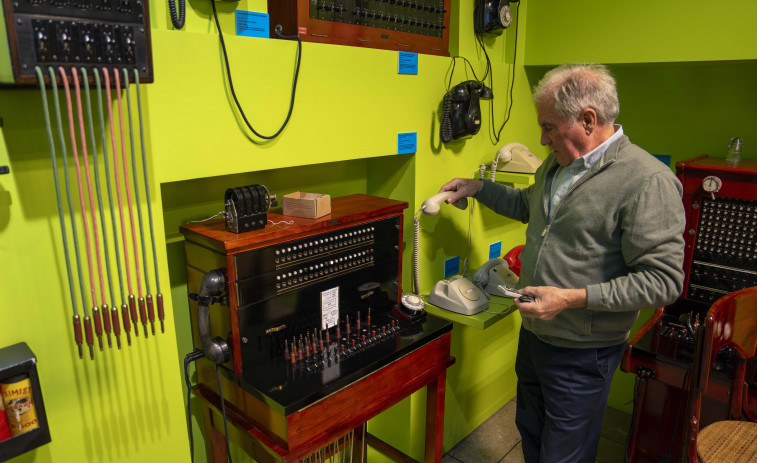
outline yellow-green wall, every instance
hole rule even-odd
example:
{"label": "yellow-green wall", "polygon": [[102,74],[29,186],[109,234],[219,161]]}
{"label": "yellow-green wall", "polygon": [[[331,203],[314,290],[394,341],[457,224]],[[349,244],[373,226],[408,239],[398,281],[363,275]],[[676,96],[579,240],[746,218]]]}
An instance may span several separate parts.
{"label": "yellow-green wall", "polygon": [[[497,145],[483,129],[475,138],[445,146],[438,139],[440,101],[447,81],[450,58],[420,55],[418,76],[397,75],[397,52],[304,43],[297,97],[290,124],[277,140],[263,144],[251,142],[231,107],[216,30],[206,1],[189,0],[186,29],[172,31],[165,3],[153,2],[151,14],[155,83],[142,86],[161,283],[167,306],[166,334],[133,340],[133,346],[97,352],[95,361],[77,359],[70,327],[71,308],[39,91],[0,88],[0,115],[3,119],[0,165],[10,165],[11,175],[0,176],[0,289],[3,296],[0,346],[25,340],[36,354],[53,442],[13,461],[187,461],[190,455],[184,413],[181,359],[191,348],[182,244],[177,226],[219,212],[226,187],[262,182],[278,195],[300,190],[341,195],[362,192],[406,200],[411,205],[406,214],[404,268],[410,269],[411,217],[422,201],[453,176],[471,176],[481,162],[490,162],[499,144],[520,140],[543,157],[529,89],[548,67],[567,61],[605,61],[618,76],[622,123],[633,140],[653,153],[672,154],[674,161],[704,153],[719,156],[731,135],[744,137],[747,157],[755,157],[755,113],[750,106],[756,100],[752,82],[755,75],[755,28],[743,25],[756,16],[752,2],[732,0],[699,8],[681,0],[634,8],[615,2],[522,0],[512,116]],[[449,449],[515,394],[513,366],[519,318],[514,314],[484,331],[455,324],[452,350],[457,362],[448,372],[444,446]],[[266,1],[217,2],[229,52],[236,91],[255,129],[268,134],[280,127],[288,106],[296,44],[288,41],[233,37],[234,9],[266,10]],[[451,208],[436,217],[422,217],[421,289],[427,291],[442,275],[444,259],[467,254],[468,213]],[[418,459],[423,452],[424,393],[417,394],[372,421],[370,429]],[[523,226],[475,206],[472,221],[472,268],[485,261],[489,244],[502,239],[504,251],[522,242]],[[514,55],[515,31],[512,27],[502,37],[485,41],[494,64],[495,124],[502,124],[507,103],[507,81]],[[452,0],[451,51],[468,57],[480,77],[485,66],[472,37],[472,0]],[[417,131],[419,147],[414,155],[396,155],[396,134]],[[630,398],[627,375],[620,375],[610,403],[620,408]],[[203,440],[195,420],[196,458],[204,460]],[[472,78],[459,62],[452,83]],[[489,126],[490,112],[485,103],[483,125]],[[403,286],[410,288],[410,272],[404,273]]]}

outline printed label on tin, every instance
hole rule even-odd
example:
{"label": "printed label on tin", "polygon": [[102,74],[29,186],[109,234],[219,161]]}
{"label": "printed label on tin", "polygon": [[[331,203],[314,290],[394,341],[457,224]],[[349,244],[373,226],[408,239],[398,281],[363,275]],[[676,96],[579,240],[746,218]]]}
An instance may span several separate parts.
{"label": "printed label on tin", "polygon": [[34,406],[32,394],[31,382],[29,377],[17,382],[8,384],[0,384],[0,389],[6,409],[6,413],[10,430],[12,436],[18,435],[39,427],[39,425]]}

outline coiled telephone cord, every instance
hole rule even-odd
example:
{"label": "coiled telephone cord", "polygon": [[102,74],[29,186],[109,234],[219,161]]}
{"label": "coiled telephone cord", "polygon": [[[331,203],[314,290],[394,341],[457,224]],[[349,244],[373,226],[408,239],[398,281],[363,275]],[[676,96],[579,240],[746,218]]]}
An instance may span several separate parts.
{"label": "coiled telephone cord", "polygon": [[178,13],[177,12],[176,0],[168,0],[169,11],[172,24],[175,29],[183,29],[185,22],[185,0],[179,0]]}
{"label": "coiled telephone cord", "polygon": [[440,138],[443,143],[449,143],[452,138],[452,125],[450,113],[452,104],[452,96],[451,92],[447,92],[449,93],[445,94],[444,101],[443,112],[440,129]]}
{"label": "coiled telephone cord", "polygon": [[413,280],[414,288],[414,294],[419,295],[420,288],[419,279],[419,246],[420,224],[418,215],[421,211],[420,209],[415,215],[413,219],[414,232],[413,251],[413,272],[414,282]]}

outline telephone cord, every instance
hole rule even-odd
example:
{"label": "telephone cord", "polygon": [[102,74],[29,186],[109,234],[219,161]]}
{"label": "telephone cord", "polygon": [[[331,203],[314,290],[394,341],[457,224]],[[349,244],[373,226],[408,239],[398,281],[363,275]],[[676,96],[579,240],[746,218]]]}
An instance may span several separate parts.
{"label": "telephone cord", "polygon": [[[512,73],[510,81],[509,98],[509,106],[507,111],[507,115],[503,123],[497,132],[494,133],[496,142],[499,143],[501,133],[504,128],[510,119],[512,113],[513,99],[513,94],[515,77],[517,54],[519,22],[519,13],[520,5],[518,2],[518,6],[513,13],[515,16],[515,34],[513,58]],[[491,123],[491,128],[494,132],[494,113],[493,98],[488,102],[490,103]],[[493,80],[493,71],[490,76],[490,84]]]}
{"label": "telephone cord", "polygon": [[219,394],[220,398],[221,408],[223,418],[225,441],[228,462],[232,463],[232,459],[230,451],[229,439],[227,423],[227,417],[225,405],[220,377],[220,365],[216,364],[216,375]]}
{"label": "telephone cord", "polygon": [[139,72],[137,68],[134,68],[134,74],[137,104],[137,109],[139,124],[141,152],[143,172],[143,177],[145,185],[145,192],[148,214],[148,218],[153,256],[153,260],[155,271],[156,293],[159,319],[161,324],[161,332],[164,332],[164,320],[162,294],[160,286],[157,251],[154,231],[149,182],[144,135],[140,90],[139,77]]}
{"label": "telephone cord", "polygon": [[57,158],[53,138],[52,129],[47,99],[44,79],[41,68],[35,65],[35,69],[40,87],[44,118],[47,137],[50,150],[51,163],[57,202],[59,219],[66,266],[69,283],[69,287],[73,311],[74,315],[78,315],[78,310],[75,298],[75,292],[69,250],[62,204],[60,183],[58,177]]}
{"label": "telephone cord", "polygon": [[[139,191],[139,182],[137,172],[137,164],[135,152],[134,133],[134,124],[132,114],[132,108],[130,92],[130,80],[127,68],[122,68],[124,80],[124,92],[126,95],[126,102],[129,127],[129,136],[132,170],[133,186],[135,197],[135,207],[137,211],[139,235],[141,246],[145,288],[144,299],[140,299],[140,316],[142,319],[145,335],[147,337],[147,321],[150,322],[152,334],[155,335],[155,328],[154,324],[155,316],[151,293],[147,257],[147,249],[145,243],[145,231],[143,223],[141,203]],[[134,242],[134,252],[137,253],[137,243],[135,237]],[[131,216],[132,224],[132,232],[134,237],[135,232],[133,222],[133,216]],[[145,314],[145,302],[147,305]],[[140,297],[142,294],[140,287]]]}
{"label": "telephone cord", "polygon": [[178,13],[177,12],[176,0],[168,0],[169,11],[172,24],[175,29],[183,29],[185,22],[185,13],[186,9],[185,0],[179,0]]}
{"label": "telephone cord", "polygon": [[[120,293],[122,302],[121,306],[122,312],[122,318],[127,338],[127,343],[131,346],[130,327],[128,315],[124,316],[126,312],[127,302],[123,274],[120,259],[119,238],[115,212],[115,208],[111,186],[109,165],[108,144],[104,121],[104,114],[102,98],[102,86],[98,69],[94,67],[93,72],[97,90],[98,109],[100,132],[103,151],[103,161],[111,220],[113,241],[116,260],[116,267],[118,272]],[[109,87],[109,78],[105,68],[103,68],[106,84]],[[114,170],[116,182],[118,182],[117,173],[117,166],[114,164]],[[110,126],[112,134],[113,129],[111,113],[111,122]],[[115,147],[115,141],[112,137],[112,146]],[[108,89],[108,97],[110,97],[109,88]],[[127,259],[126,255],[123,259]]]}
{"label": "telephone cord", "polygon": [[251,130],[253,134],[262,139],[267,140],[275,139],[284,129],[289,123],[293,110],[300,67],[302,51],[302,43],[298,36],[296,37],[297,43],[297,53],[296,64],[288,113],[281,127],[271,136],[262,135],[253,128],[246,116],[236,95],[232,80],[230,65],[223,35],[215,5],[215,0],[210,0],[210,2],[222,49],[225,64],[227,79],[232,96],[239,112],[247,127]]}
{"label": "telephone cord", "polygon": [[[133,187],[139,227],[139,234],[142,253],[142,261],[144,273],[144,278],[146,294],[151,294],[149,280],[148,267],[144,234],[144,229],[141,208],[140,206],[141,202],[139,191],[139,184],[137,172],[137,162],[135,153],[134,132],[130,91],[130,81],[127,68],[123,68],[124,86],[124,92],[126,95],[126,100],[127,114],[129,126],[129,137],[131,158],[132,170]],[[137,243],[135,238],[134,243],[134,251],[137,252]],[[132,228],[133,226],[133,217],[132,219]]]}
{"label": "telephone cord", "polygon": [[[111,300],[111,310],[115,310],[115,294],[113,288],[109,256],[110,254],[107,236],[106,221],[103,206],[103,201],[99,173],[96,140],[91,107],[90,90],[87,69],[83,67],[80,69],[85,88],[85,97],[88,123],[90,138],[90,145],[92,149],[93,168],[95,181],[95,188],[98,204],[102,237],[103,250],[106,272]],[[109,325],[112,323],[112,327],[116,335],[117,345],[120,350],[120,329],[117,316],[109,318],[110,314],[103,314],[106,320],[111,320],[111,322],[106,321],[106,331],[110,331]],[[103,149],[105,153],[105,145]]]}
{"label": "telephone cord", "polygon": [[[94,356],[93,339],[91,321],[87,309],[86,292],[82,270],[82,260],[79,250],[74,207],[71,197],[71,189],[68,169],[66,145],[60,108],[55,70],[52,66],[48,68],[52,84],[59,138],[61,146],[62,158],[64,161],[64,176],[72,229],[79,281],[80,292],[84,314],[83,322],[85,339],[88,346],[91,360],[94,360]],[[74,319],[75,327],[77,324],[77,318],[75,315]],[[72,142],[72,146],[75,146],[75,138]],[[85,218],[84,211],[82,211],[83,218]]]}
{"label": "telephone cord", "polygon": [[[94,297],[92,302],[93,306],[93,313],[95,325],[95,329],[101,352],[103,348],[102,339],[103,326],[104,326],[109,348],[112,347],[111,340],[111,327],[109,313],[105,313],[105,320],[102,320],[101,307],[105,307],[107,311],[107,306],[100,248],[99,235],[97,223],[97,216],[95,212],[94,197],[90,172],[89,159],[86,137],[86,131],[84,122],[81,93],[81,86],[76,68],[72,65],[71,70],[75,93],[77,106],[77,119],[78,119],[82,153],[84,161],[86,183],[89,200],[89,209],[92,222],[92,233],[94,241],[96,264],[101,300],[99,306]],[[95,282],[93,278],[90,284],[95,292]],[[87,213],[83,210],[83,215]],[[91,260],[89,265],[92,266]]]}
{"label": "telephone cord", "polygon": [[134,260],[138,294],[141,299],[143,293],[142,292],[139,259],[137,245],[136,230],[132,205],[134,204],[131,194],[131,188],[128,176],[128,164],[125,146],[125,135],[123,119],[123,110],[121,94],[121,87],[120,78],[117,69],[113,68],[113,73],[116,86],[116,94],[118,107],[119,127],[121,146],[121,158],[123,170],[125,188],[127,196],[127,202],[131,229],[133,256]]}
{"label": "telephone cord", "polygon": [[413,272],[414,282],[413,280],[414,288],[414,294],[419,295],[419,290],[420,286],[419,281],[419,242],[420,228],[419,215],[423,209],[419,209],[415,215],[413,221],[414,230],[413,251]]}
{"label": "telephone cord", "polygon": [[[128,297],[129,309],[134,326],[135,335],[138,335],[138,330],[136,322],[136,309],[134,306],[134,298],[131,281],[131,274],[125,225],[125,220],[123,210],[123,199],[121,193],[117,145],[115,137],[115,127],[113,113],[113,102],[110,89],[110,79],[108,69],[104,67],[102,68],[105,80],[106,97],[109,119],[114,172],[114,177],[118,203],[118,210],[120,219],[121,241],[123,252],[127,286],[129,295]],[[124,325],[127,326],[125,321],[129,318],[124,316]],[[125,303],[121,308],[125,310]],[[115,73],[116,77],[119,74]]]}
{"label": "telephone cord", "polygon": [[90,289],[92,300],[92,305],[96,304],[96,292],[91,253],[89,235],[89,229],[84,198],[84,191],[81,176],[81,171],[75,133],[73,111],[71,98],[68,78],[63,67],[58,67],[62,82],[66,99],[68,115],[71,146],[76,169],[75,170],[77,181],[82,220],[84,232],[89,277],[90,281]]}
{"label": "telephone cord", "polygon": [[40,87],[46,133],[49,145],[53,177],[56,194],[56,199],[65,259],[69,290],[73,310],[74,330],[74,335],[79,353],[79,358],[83,357],[81,342],[82,342],[82,335],[77,306],[69,251],[61,195],[61,190],[59,181],[56,154],[53,137],[44,79],[42,71],[39,66],[35,66],[35,72],[37,76]]}
{"label": "telephone cord", "polygon": [[[101,262],[102,258],[100,252],[99,233],[97,229],[97,217],[95,212],[94,197],[90,172],[90,168],[88,159],[89,155],[86,140],[82,103],[80,84],[76,67],[71,68],[77,104],[77,115],[79,126],[82,154],[84,161],[86,182],[89,199],[89,209],[92,222],[92,229],[94,241],[95,252],[100,287],[101,305],[106,304],[105,287],[103,273]],[[93,292],[94,290],[94,280],[93,282]],[[93,304],[96,304],[93,298]]]}
{"label": "telephone cord", "polygon": [[444,102],[443,109],[442,118],[440,126],[440,138],[443,143],[449,143],[452,138],[452,125],[450,113],[452,104],[452,97],[448,90],[444,97]]}

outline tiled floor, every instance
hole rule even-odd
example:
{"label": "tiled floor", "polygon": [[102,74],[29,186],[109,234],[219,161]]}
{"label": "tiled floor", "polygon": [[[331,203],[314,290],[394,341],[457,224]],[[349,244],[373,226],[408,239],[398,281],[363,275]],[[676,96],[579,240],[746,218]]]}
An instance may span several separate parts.
{"label": "tiled floor", "polygon": [[[443,463],[520,463],[524,462],[520,441],[520,436],[515,425],[515,402],[514,398],[447,453],[442,460]],[[602,436],[600,440],[597,459],[597,463],[616,463],[625,461],[623,455],[626,438],[630,424],[630,415],[608,407],[603,425]]]}

